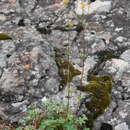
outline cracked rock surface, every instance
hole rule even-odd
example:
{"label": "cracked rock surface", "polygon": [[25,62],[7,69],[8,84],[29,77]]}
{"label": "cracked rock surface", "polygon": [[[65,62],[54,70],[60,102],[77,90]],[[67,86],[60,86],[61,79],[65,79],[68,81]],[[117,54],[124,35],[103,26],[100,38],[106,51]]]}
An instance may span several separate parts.
{"label": "cracked rock surface", "polygon": [[[67,50],[69,49],[72,53],[69,53],[69,61],[75,68],[82,72],[83,65],[84,67],[83,75],[76,75],[66,86],[70,85],[73,90],[71,100],[71,109],[75,111],[79,104],[76,98],[76,96],[82,95],[87,97],[89,95],[76,89],[81,83],[81,76],[82,76],[82,85],[85,85],[89,83],[88,78],[91,75],[111,75],[113,80],[113,85],[111,93],[111,103],[102,115],[99,116],[94,122],[93,130],[107,130],[107,126],[111,130],[130,130],[130,1],[126,0],[97,0],[90,4],[90,12],[86,12],[84,15],[85,22],[84,29],[81,25],[79,16],[82,12],[79,7],[75,6],[74,1],[70,0],[70,4],[67,8],[60,2],[49,0],[19,0],[10,2],[3,0],[0,3],[0,33],[6,33],[13,39],[4,40],[0,39],[0,119],[12,123],[17,122],[23,116],[23,112],[33,103],[39,103],[42,99],[46,97],[53,100],[61,101],[65,103],[67,102],[67,87],[60,91],[61,83],[61,78],[58,66],[56,62],[56,57],[59,56],[64,59],[68,60]],[[68,21],[73,21],[71,26]],[[74,14],[74,9],[78,13]],[[85,56],[84,60],[80,56]]]}

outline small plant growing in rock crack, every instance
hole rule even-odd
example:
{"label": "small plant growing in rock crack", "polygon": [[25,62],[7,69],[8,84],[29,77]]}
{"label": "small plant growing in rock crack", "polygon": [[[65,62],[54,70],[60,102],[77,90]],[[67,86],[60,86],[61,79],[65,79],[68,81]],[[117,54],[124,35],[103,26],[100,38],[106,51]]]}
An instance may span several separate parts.
{"label": "small plant growing in rock crack", "polygon": [[[68,81],[68,86],[67,95],[68,102],[67,103],[67,112],[69,112],[70,100],[70,95],[71,93],[70,88],[70,84]],[[66,53],[69,63],[70,61],[70,56],[72,52],[71,53],[70,45],[68,45],[68,47],[66,51]],[[69,82],[70,74],[70,66],[68,64],[68,71],[67,82],[68,80]],[[69,44],[70,33],[68,35],[68,42]],[[71,27],[69,23],[68,24],[69,29]]]}
{"label": "small plant growing in rock crack", "polygon": [[[67,98],[68,100],[67,105],[57,102],[47,101],[43,103],[44,109],[39,109],[34,107],[34,108],[27,111],[27,117],[23,120],[20,122],[26,127],[20,127],[15,130],[81,130],[89,130],[89,128],[85,128],[83,129],[83,127],[88,119],[87,118],[85,115],[81,115],[79,118],[74,112],[73,114],[70,110],[70,98],[72,91],[70,87],[69,79],[70,77],[70,65],[68,65],[68,69],[67,74],[68,74],[67,79],[68,83]],[[84,15],[83,13],[81,17],[79,17],[80,21],[76,28],[77,32],[81,33],[82,31],[82,38],[83,36],[81,43],[83,46],[83,51],[80,57],[83,61],[81,77],[81,85],[82,87],[84,68],[84,63],[86,58],[87,58],[85,49],[84,44],[85,44],[84,33],[85,26],[84,26],[86,21],[84,21]],[[70,62],[71,48],[70,44],[69,44],[67,49],[65,53],[66,53],[68,62]],[[74,22],[70,21],[66,24],[67,26],[70,30],[73,25],[73,23]],[[84,0],[79,7],[84,11],[85,5]],[[62,0],[63,4],[66,5],[69,3],[69,0]],[[69,31],[68,38],[68,43],[70,40],[70,33]],[[78,99],[79,103],[80,102],[81,96],[80,96],[76,98]]]}
{"label": "small plant growing in rock crack", "polygon": [[[25,119],[20,121],[25,126],[17,128],[16,130],[81,130],[81,128],[85,123],[87,119],[88,118],[84,115],[78,117],[73,113],[66,111],[67,107],[68,106],[60,102],[56,102],[47,100],[43,102],[43,106],[44,110],[40,109],[39,109],[34,106],[27,111],[27,115]],[[88,128],[84,128],[83,130],[89,130]]]}

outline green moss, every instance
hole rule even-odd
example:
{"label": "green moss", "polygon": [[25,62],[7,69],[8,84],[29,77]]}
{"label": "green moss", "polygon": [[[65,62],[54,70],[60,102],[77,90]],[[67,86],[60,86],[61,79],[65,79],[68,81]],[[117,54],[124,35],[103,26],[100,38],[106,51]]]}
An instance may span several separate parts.
{"label": "green moss", "polygon": [[90,114],[87,115],[89,119],[90,120],[86,123],[88,123],[89,127],[92,127],[93,122],[97,117],[103,113],[104,113],[105,109],[109,106],[111,99],[111,95],[110,95],[112,87],[112,80],[111,76],[91,76],[90,79],[89,77],[90,83],[85,86],[80,87],[79,90],[84,91],[88,93],[90,93],[91,97],[90,98],[91,100],[85,104],[87,109],[90,111]]}
{"label": "green moss", "polygon": [[11,36],[7,35],[9,34],[4,33],[0,33],[0,40],[7,40],[12,39]]}
{"label": "green moss", "polygon": [[91,82],[89,83],[96,82],[98,84],[102,85],[103,89],[105,89],[109,91],[107,92],[111,92],[112,86],[112,77],[110,76],[90,76],[88,80]]}
{"label": "green moss", "polygon": [[73,65],[68,61],[62,58],[56,58],[56,62],[58,66],[59,70],[59,74],[61,78],[61,86],[63,86],[64,87],[67,83],[72,81],[73,77],[77,75],[80,75],[81,73],[79,70],[75,69]]}

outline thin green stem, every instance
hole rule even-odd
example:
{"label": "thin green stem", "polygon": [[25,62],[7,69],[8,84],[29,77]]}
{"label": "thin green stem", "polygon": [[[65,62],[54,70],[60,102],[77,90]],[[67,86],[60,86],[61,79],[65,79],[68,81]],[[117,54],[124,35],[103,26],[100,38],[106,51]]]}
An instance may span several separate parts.
{"label": "thin green stem", "polygon": [[[68,98],[67,107],[67,114],[69,112],[70,102],[70,84],[68,81],[68,86],[66,87],[68,87],[67,94],[67,100]],[[67,82],[68,80],[69,82],[70,74],[70,67],[68,63],[68,73]],[[69,57],[70,54],[68,52],[68,58],[67,56],[69,63],[70,61],[70,55]],[[70,45],[68,45],[67,51],[70,51]],[[69,43],[70,32],[68,35],[68,41]]]}

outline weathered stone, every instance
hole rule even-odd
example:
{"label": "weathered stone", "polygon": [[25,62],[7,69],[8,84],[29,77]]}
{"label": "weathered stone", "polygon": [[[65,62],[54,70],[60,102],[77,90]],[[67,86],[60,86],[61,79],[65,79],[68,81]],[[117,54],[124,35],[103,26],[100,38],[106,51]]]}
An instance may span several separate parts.
{"label": "weathered stone", "polygon": [[[90,5],[81,5],[75,5],[74,1],[70,0],[69,5],[65,7],[62,2],[49,0],[24,0],[10,1],[2,0],[0,4],[0,29],[1,33],[7,33],[12,38],[7,40],[0,40],[0,118],[5,121],[16,122],[24,115],[22,113],[27,110],[28,106],[34,102],[40,104],[39,100],[40,100],[46,97],[56,101],[68,102],[68,98],[71,100],[71,110],[75,111],[79,110],[80,114],[86,111],[84,104],[81,108],[78,108],[79,104],[79,98],[77,102],[77,97],[82,96],[88,97],[86,101],[90,102],[90,94],[78,91],[76,86],[86,85],[91,75],[111,75],[114,83],[111,93],[112,99],[110,104],[103,114],[98,117],[94,122],[93,130],[103,129],[104,126],[106,130],[108,127],[102,125],[102,123],[110,124],[114,129],[119,130],[123,127],[125,130],[130,129],[129,119],[130,120],[129,102],[130,100],[129,96],[130,94],[130,61],[129,57],[130,39],[130,2],[127,0],[101,0],[91,1]],[[66,82],[66,87],[61,91],[59,91],[60,86],[60,82],[62,78],[58,72],[59,68],[55,61],[56,57],[56,53],[55,48],[57,48],[61,51],[59,55],[70,62],[75,69],[80,71],[81,75],[74,75],[69,82]],[[69,83],[72,96],[73,97],[68,97],[68,89]],[[76,12],[79,16],[75,15],[74,9]],[[82,98],[81,102],[86,99]],[[86,4],[89,1],[85,1]],[[85,11],[83,15],[83,10]],[[78,0],[77,3],[81,0]]]}
{"label": "weathered stone", "polygon": [[121,123],[116,126],[115,125],[115,130],[129,130],[128,125],[124,122],[125,123]]}
{"label": "weathered stone", "polygon": [[89,5],[88,1],[84,3],[85,8],[84,6],[82,10],[81,6],[82,2],[83,1],[79,0],[77,2],[76,0],[76,5],[75,12],[79,15],[81,15],[86,14],[84,15],[90,14],[96,12],[96,13],[107,12],[111,9],[111,1],[103,1],[97,0],[91,3],[90,4],[89,6],[88,3]]}
{"label": "weathered stone", "polygon": [[0,14],[0,21],[5,21],[6,20],[6,16],[4,14]]}
{"label": "weathered stone", "polygon": [[130,50],[126,50],[120,57],[122,58],[120,59],[124,59],[123,60],[128,62],[130,65]]}
{"label": "weathered stone", "polygon": [[125,61],[120,59],[113,59],[111,60],[106,62],[106,64],[104,68],[104,71],[109,73],[109,74],[113,75],[114,80],[116,81],[121,80],[122,77],[124,72],[126,72],[129,66],[128,62]]}

